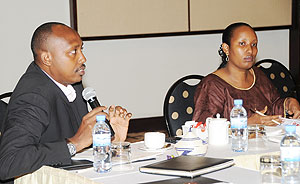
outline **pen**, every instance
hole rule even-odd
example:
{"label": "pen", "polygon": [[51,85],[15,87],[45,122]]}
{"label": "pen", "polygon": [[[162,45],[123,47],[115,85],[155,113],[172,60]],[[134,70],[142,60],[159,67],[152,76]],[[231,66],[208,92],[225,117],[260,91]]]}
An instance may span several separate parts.
{"label": "pen", "polygon": [[[250,109],[252,111],[262,116],[267,116],[265,114],[261,113],[261,112],[256,110]],[[282,124],[277,121],[272,119],[272,123],[273,122],[277,124],[280,125]]]}
{"label": "pen", "polygon": [[131,163],[143,162],[144,161],[156,160],[156,158],[146,158],[148,159],[143,159],[132,161]]}

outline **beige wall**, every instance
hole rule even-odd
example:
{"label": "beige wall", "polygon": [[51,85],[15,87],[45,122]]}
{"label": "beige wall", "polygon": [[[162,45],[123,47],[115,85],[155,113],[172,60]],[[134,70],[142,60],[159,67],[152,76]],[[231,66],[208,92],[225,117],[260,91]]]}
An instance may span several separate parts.
{"label": "beige wall", "polygon": [[[174,81],[183,76],[189,74],[200,74],[205,75],[216,69],[220,62],[217,52],[221,41],[221,34],[213,34],[209,35],[203,35],[168,37],[115,40],[97,41],[85,41],[84,52],[88,60],[86,76],[84,78],[84,84],[95,88],[98,94],[98,98],[102,104],[106,105],[117,104],[123,105],[127,107],[129,111],[133,112],[135,118],[158,116],[162,116],[162,104],[167,90]],[[1,70],[0,75],[1,93],[13,90],[19,78],[32,60],[30,48],[30,39],[35,28],[39,25],[47,21],[59,21],[69,24],[69,5],[68,1],[56,0],[49,1],[45,0],[28,0],[24,1],[14,0],[0,2],[0,20],[1,24],[0,35]],[[289,30],[278,30],[276,31],[266,31],[258,32],[259,42],[259,50],[258,59],[267,58],[273,58],[281,61],[288,67],[289,48]],[[18,2],[19,6],[15,6]]]}

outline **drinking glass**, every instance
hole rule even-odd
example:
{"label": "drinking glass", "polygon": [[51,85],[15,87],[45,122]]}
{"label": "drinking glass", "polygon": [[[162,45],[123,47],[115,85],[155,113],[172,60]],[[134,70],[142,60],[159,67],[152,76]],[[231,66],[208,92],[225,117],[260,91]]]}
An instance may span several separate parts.
{"label": "drinking glass", "polygon": [[248,149],[251,150],[262,150],[267,149],[264,139],[265,135],[265,130],[264,125],[260,125],[256,124],[254,125],[248,125],[247,130],[248,128]]}
{"label": "drinking glass", "polygon": [[112,151],[112,170],[117,171],[124,171],[133,169],[133,167],[131,164],[131,150],[130,143],[128,142],[113,142],[111,147]]}
{"label": "drinking glass", "polygon": [[267,184],[271,183],[276,184],[278,183],[279,184],[281,183],[281,171],[280,156],[278,155],[264,155],[260,157],[260,165],[261,181],[263,184]]}

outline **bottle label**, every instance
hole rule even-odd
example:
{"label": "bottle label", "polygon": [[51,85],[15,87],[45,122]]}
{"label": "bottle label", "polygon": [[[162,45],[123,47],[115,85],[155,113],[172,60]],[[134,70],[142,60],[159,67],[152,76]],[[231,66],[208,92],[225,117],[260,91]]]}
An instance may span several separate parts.
{"label": "bottle label", "polygon": [[231,128],[237,128],[241,129],[242,128],[247,128],[247,117],[244,117],[240,118],[231,118]]}
{"label": "bottle label", "polygon": [[100,146],[110,146],[111,144],[111,138],[110,134],[94,134],[93,137],[93,147]]}
{"label": "bottle label", "polygon": [[300,160],[300,147],[280,147],[281,153],[281,161],[294,161],[299,162]]}

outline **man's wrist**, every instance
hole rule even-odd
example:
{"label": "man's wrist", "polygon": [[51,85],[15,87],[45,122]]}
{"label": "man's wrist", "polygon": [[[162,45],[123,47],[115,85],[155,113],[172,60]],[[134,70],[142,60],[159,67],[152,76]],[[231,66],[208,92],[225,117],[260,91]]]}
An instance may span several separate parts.
{"label": "man's wrist", "polygon": [[72,142],[67,139],[66,140],[67,146],[69,150],[70,155],[72,156],[76,154],[76,147]]}

